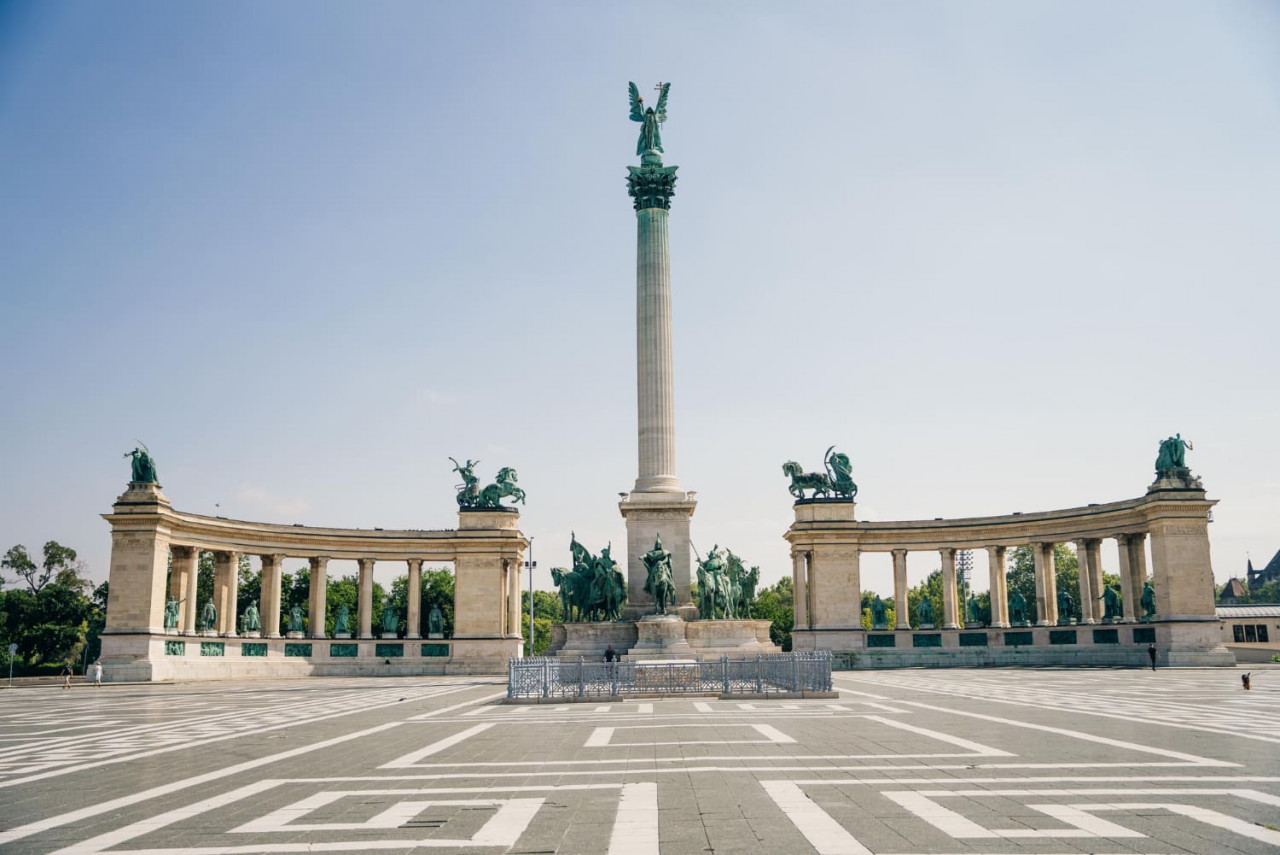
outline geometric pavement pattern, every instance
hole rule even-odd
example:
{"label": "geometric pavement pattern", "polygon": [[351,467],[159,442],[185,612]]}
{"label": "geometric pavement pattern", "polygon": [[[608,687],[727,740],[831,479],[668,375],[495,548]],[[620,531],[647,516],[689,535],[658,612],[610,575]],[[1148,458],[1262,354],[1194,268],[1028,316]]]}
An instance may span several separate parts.
{"label": "geometric pavement pattern", "polygon": [[22,689],[0,695],[0,851],[86,855],[240,855],[301,852],[656,853],[744,852],[903,855],[907,853],[1255,853],[1280,851],[1280,755],[1275,711],[1280,700],[1280,671],[1254,670],[1253,692],[1242,692],[1238,670],[958,669],[835,673],[838,698],[778,702],[688,698],[506,706],[502,681],[469,677],[357,679]]}

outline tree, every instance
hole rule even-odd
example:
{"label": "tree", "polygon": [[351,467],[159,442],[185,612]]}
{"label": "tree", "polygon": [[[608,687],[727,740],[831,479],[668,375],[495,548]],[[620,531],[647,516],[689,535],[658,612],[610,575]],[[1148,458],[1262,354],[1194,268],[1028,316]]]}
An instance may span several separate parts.
{"label": "tree", "polygon": [[[1032,545],[1024,545],[1011,550],[1008,555],[1009,565],[1007,579],[1008,591],[1010,595],[1016,590],[1022,594],[1028,604],[1028,618],[1034,621],[1036,617],[1035,565],[1034,552]],[[1054,564],[1057,589],[1071,595],[1073,603],[1072,615],[1066,616],[1080,619],[1078,560],[1075,551],[1063,543],[1055,543],[1054,548]],[[1101,593],[1095,591],[1095,597]]]}
{"label": "tree", "polygon": [[[551,628],[553,624],[563,622],[562,604],[557,593],[545,591],[534,591],[534,645],[532,655],[543,655],[551,643]],[[526,590],[522,595],[521,633],[527,652],[529,643],[528,630],[529,606],[529,596]]]}
{"label": "tree", "polygon": [[43,546],[43,564],[38,567],[21,544],[11,547],[0,562],[0,567],[11,570],[26,582],[34,595],[53,580],[60,585],[85,592],[93,588],[82,576],[83,564],[76,560],[76,551],[51,540]]}
{"label": "tree", "polygon": [[794,628],[794,591],[791,577],[784,577],[776,583],[758,591],[756,601],[752,607],[752,615],[757,619],[770,620],[770,639],[784,651],[790,651],[792,647],[791,634]]}

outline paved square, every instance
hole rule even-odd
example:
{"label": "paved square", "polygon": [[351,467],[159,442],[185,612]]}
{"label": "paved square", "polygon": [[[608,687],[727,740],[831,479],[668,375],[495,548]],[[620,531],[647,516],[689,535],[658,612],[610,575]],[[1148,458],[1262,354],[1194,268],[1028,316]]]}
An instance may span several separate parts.
{"label": "paved square", "polygon": [[362,679],[25,689],[0,693],[0,852],[178,855],[319,852],[701,853],[1188,853],[1280,852],[1280,671],[1262,672],[1248,693],[1233,670],[1024,670],[837,672],[838,701],[744,702],[692,698],[533,706],[504,706],[504,684],[485,678]]}

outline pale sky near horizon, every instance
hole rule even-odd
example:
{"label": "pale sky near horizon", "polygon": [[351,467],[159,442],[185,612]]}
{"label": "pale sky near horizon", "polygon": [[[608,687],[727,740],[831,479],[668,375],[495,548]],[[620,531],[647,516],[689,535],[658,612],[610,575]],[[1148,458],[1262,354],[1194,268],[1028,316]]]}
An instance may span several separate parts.
{"label": "pale sky near horizon", "polygon": [[[1150,482],[1158,440],[1178,431],[1196,443],[1187,460],[1219,503],[1210,532],[1219,582],[1280,550],[1280,353],[1273,342],[1280,268],[1280,4],[1262,2],[880,3],[0,3],[0,550],[55,539],[78,550],[94,579],[106,579],[111,537],[102,519],[130,474],[122,453],[145,441],[175,508],[242,519],[350,527],[449,528],[457,525],[450,457],[480,458],[483,478],[510,464],[530,496],[520,527],[535,540],[538,587],[549,587],[546,568],[567,563],[570,529],[592,550],[626,541],[616,501],[635,479],[634,213],[623,182],[640,127],[627,119],[626,83],[673,82],[663,142],[680,175],[671,215],[678,471],[685,488],[698,491],[694,544],[731,546],[771,582],[787,573],[791,504],[779,464],[792,457],[813,470],[832,443],[852,458],[862,519],[925,519],[1046,510],[1138,497]],[[864,560],[864,586],[892,593],[887,555]],[[935,555],[912,555],[912,584],[939,564]]]}

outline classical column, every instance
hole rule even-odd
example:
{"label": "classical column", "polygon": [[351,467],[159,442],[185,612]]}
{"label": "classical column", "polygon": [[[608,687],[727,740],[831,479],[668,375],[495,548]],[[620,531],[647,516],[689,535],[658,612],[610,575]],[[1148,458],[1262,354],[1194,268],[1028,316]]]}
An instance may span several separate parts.
{"label": "classical column", "polygon": [[1116,538],[1118,550],[1120,586],[1120,594],[1122,598],[1123,620],[1132,620],[1132,609],[1130,593],[1131,581],[1131,552],[1129,548],[1130,534],[1118,534]]}
{"label": "classical column", "polygon": [[309,607],[309,637],[322,639],[326,637],[327,601],[327,569],[328,557],[321,556],[309,558],[310,570],[309,576],[310,582]]}
{"label": "classical column", "polygon": [[892,550],[894,577],[896,629],[901,630],[910,630],[908,599],[907,566],[907,550],[903,549]]}
{"label": "classical column", "polygon": [[807,604],[808,600],[806,562],[806,553],[802,551],[796,551],[792,553],[793,565],[793,612],[794,616],[793,625],[796,629],[809,629]]}
{"label": "classical column", "polygon": [[652,597],[643,589],[647,575],[641,559],[660,535],[664,549],[672,553],[672,574],[676,592],[676,611],[688,620],[695,614],[689,591],[694,569],[690,555],[690,524],[696,505],[692,494],[684,493],[676,473],[671,297],[668,225],[677,167],[663,165],[660,151],[645,151],[640,166],[629,166],[628,189],[637,217],[637,252],[636,283],[638,475],[633,490],[619,504],[628,532],[626,569],[628,598],[625,616],[632,620],[652,611]]}
{"label": "classical column", "polygon": [[1140,599],[1147,574],[1146,567],[1146,536],[1145,532],[1130,534],[1128,541],[1129,559],[1129,587],[1125,590],[1123,603],[1125,620],[1136,620],[1140,614]]}
{"label": "classical column", "polygon": [[989,570],[989,587],[991,603],[992,627],[1009,627],[1009,620],[1007,589],[1006,562],[1006,546],[988,546]]}
{"label": "classical column", "polygon": [[372,638],[372,609],[373,573],[375,558],[363,558],[358,560],[359,569],[358,578],[358,616],[359,620],[358,637],[362,639]]}
{"label": "classical column", "polygon": [[955,562],[955,550],[951,548],[942,548],[940,552],[942,564],[943,606],[943,629],[959,629],[958,615]]}
{"label": "classical column", "polygon": [[234,552],[215,552],[214,601],[217,612],[217,631],[222,635],[234,637],[236,633],[236,618],[238,590],[238,554]]}
{"label": "classical column", "polygon": [[1090,563],[1090,539],[1078,539],[1076,543],[1077,560],[1079,583],[1079,598],[1081,614],[1080,620],[1082,624],[1091,624],[1096,623],[1093,608],[1095,594],[1093,590],[1093,569]]}
{"label": "classical column", "polygon": [[260,555],[261,565],[260,583],[261,595],[260,602],[262,633],[266,638],[280,638],[281,614],[282,561],[284,556],[280,554]]}
{"label": "classical column", "polygon": [[519,562],[508,558],[505,562],[507,577],[508,604],[507,633],[510,638],[522,638],[520,572]]}
{"label": "classical column", "polygon": [[1102,564],[1101,559],[1101,539],[1088,539],[1086,543],[1086,552],[1090,577],[1090,585],[1093,596],[1091,608],[1091,614],[1094,622],[1100,622],[1104,613]]}
{"label": "classical column", "polygon": [[178,617],[176,631],[194,632],[194,622],[196,611],[194,602],[196,583],[197,551],[192,547],[180,546],[171,546],[172,561],[169,596],[178,602]]}
{"label": "classical column", "polygon": [[1057,608],[1056,573],[1053,543],[1036,543],[1032,545],[1035,562],[1037,613],[1036,626],[1056,625],[1058,618]]}
{"label": "classical column", "polygon": [[422,559],[408,559],[407,599],[408,603],[406,619],[406,639],[421,639],[421,579]]}

